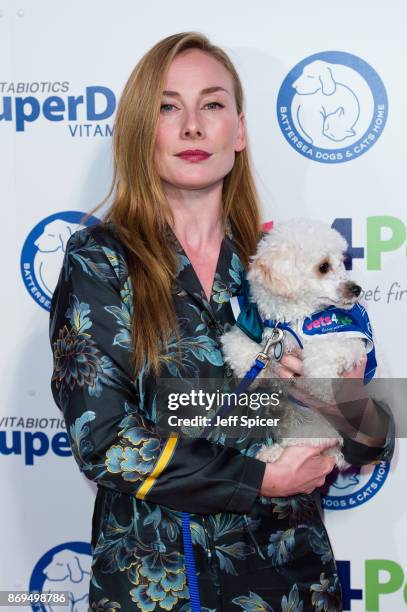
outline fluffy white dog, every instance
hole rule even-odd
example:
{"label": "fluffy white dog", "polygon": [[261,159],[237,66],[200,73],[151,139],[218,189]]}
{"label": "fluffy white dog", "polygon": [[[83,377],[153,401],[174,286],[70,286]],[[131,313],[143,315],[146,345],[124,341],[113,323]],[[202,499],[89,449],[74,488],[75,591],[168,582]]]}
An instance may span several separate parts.
{"label": "fluffy white dog", "polygon": [[[302,344],[303,371],[302,388],[321,400],[328,401],[332,398],[332,379],[337,379],[342,371],[350,369],[366,355],[365,341],[360,337],[352,337],[351,333],[323,333],[316,335],[303,334],[304,325],[314,328],[333,325],[327,316],[315,319],[310,316],[331,306],[351,311],[361,292],[361,287],[350,279],[344,265],[344,253],[348,247],[346,241],[338,232],[322,222],[299,219],[279,224],[259,242],[256,254],[251,257],[247,277],[250,289],[250,300],[256,304],[259,315],[263,321],[267,319],[282,323],[289,323],[295,335],[285,329],[283,341],[284,352],[289,352],[299,346],[298,337]],[[282,399],[281,407],[284,416],[278,428],[273,428],[276,443],[268,447],[264,445],[257,456],[263,461],[276,461],[286,446],[295,445],[317,446],[328,438],[337,440],[337,446],[324,450],[324,454],[335,456],[338,468],[347,466],[340,449],[344,440],[333,426],[317,411],[294,404],[287,399]],[[260,345],[235,325],[220,338],[225,360],[231,367],[238,378],[243,378],[272,332],[271,328],[264,328]],[[273,358],[259,374],[254,383],[276,385],[281,389],[283,383],[277,376],[278,361]]]}

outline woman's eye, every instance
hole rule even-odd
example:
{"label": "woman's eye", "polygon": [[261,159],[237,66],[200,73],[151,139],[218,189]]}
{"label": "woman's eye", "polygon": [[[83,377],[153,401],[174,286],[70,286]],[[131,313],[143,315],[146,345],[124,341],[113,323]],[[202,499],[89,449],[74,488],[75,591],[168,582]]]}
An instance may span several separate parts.
{"label": "woman's eye", "polygon": [[217,106],[221,108],[224,108],[224,105],[220,103],[216,102],[210,102],[205,105],[206,107],[208,106],[212,106],[212,107],[216,105]]}
{"label": "woman's eye", "polygon": [[[172,110],[172,109],[177,107],[173,104],[167,103],[163,103],[160,107],[160,112],[168,112]],[[215,107],[224,108],[224,105],[220,103],[216,102],[211,102],[204,105],[204,108],[209,107],[210,111],[211,110],[217,108]]]}
{"label": "woman's eye", "polygon": [[167,111],[168,109],[168,107],[172,107],[176,108],[175,107],[173,104],[167,103],[165,104],[161,104],[160,109],[160,111]]}

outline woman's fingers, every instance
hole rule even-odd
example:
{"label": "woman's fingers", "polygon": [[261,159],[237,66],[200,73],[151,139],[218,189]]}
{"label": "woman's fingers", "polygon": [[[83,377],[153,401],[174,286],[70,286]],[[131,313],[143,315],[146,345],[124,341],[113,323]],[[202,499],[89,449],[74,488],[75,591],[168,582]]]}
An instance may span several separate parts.
{"label": "woman's fingers", "polygon": [[331,456],[321,455],[321,450],[336,443],[334,439],[327,439],[319,446],[315,447],[297,446],[298,445],[286,447],[281,455],[275,462],[267,464],[261,488],[261,494],[271,497],[287,496],[299,493],[311,493],[315,488],[323,485],[327,475],[333,468],[335,464],[335,458]]}
{"label": "woman's fingers", "polygon": [[286,352],[286,355],[293,355],[296,357],[302,358],[302,349],[299,347],[294,347],[290,349],[289,348]]}
{"label": "woman's fingers", "polygon": [[277,372],[278,376],[282,379],[289,379],[293,377],[294,375],[292,371],[288,369],[281,366],[277,369]]}
{"label": "woman's fingers", "polygon": [[316,475],[306,484],[306,488],[305,492],[309,494],[317,487],[322,487],[325,483],[326,477],[332,470],[335,467],[336,461],[334,457],[327,456],[323,456],[319,455],[318,457],[314,457],[315,461]]}
{"label": "woman's fingers", "polygon": [[295,375],[301,376],[303,372],[303,365],[301,359],[291,354],[287,354],[282,357],[280,362],[280,366],[278,369],[278,373],[281,378],[289,378]]}

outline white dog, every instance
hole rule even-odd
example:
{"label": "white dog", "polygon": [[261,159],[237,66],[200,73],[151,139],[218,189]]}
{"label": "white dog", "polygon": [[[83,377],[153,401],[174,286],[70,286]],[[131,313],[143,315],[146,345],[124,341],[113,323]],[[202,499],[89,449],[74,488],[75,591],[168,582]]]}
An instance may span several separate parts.
{"label": "white dog", "polygon": [[[259,242],[256,254],[252,256],[247,274],[251,297],[262,320],[270,320],[281,323],[288,323],[291,331],[285,329],[283,343],[285,353],[302,344],[303,371],[302,388],[325,402],[332,399],[332,379],[338,378],[342,371],[349,370],[364,357],[367,349],[363,334],[337,331],[347,317],[343,317],[338,325],[334,314],[320,317],[314,314],[330,307],[345,309],[350,313],[361,291],[361,287],[349,279],[344,264],[344,253],[347,248],[346,240],[335,230],[321,222],[300,219],[279,224]],[[338,467],[346,466],[340,447],[343,443],[342,437],[321,414],[283,399],[284,417],[276,432],[278,444],[262,448],[257,457],[265,461],[275,461],[281,454],[284,447],[291,445],[319,445],[327,438],[334,438],[338,445],[328,449],[323,453],[335,456]],[[238,378],[244,378],[273,329],[264,327],[260,346],[236,325],[220,338],[223,350],[225,362],[229,364]],[[281,385],[276,372],[279,362],[273,359],[259,374],[255,382]]]}

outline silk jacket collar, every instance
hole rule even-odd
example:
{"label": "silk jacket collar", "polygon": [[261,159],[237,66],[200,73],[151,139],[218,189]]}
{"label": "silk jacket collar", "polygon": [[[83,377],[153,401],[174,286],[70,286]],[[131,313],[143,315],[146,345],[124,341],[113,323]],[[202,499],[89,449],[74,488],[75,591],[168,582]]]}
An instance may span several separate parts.
{"label": "silk jacket collar", "polygon": [[197,301],[216,319],[215,313],[221,305],[229,301],[232,296],[237,294],[241,288],[243,271],[242,263],[235,242],[229,218],[226,223],[225,235],[222,241],[214,278],[214,280],[209,303],[202,286],[190,260],[175,234],[169,225],[167,225],[167,236],[174,246],[177,254],[177,258],[178,266],[176,274],[176,285],[178,288],[178,293],[183,290],[191,296]]}

